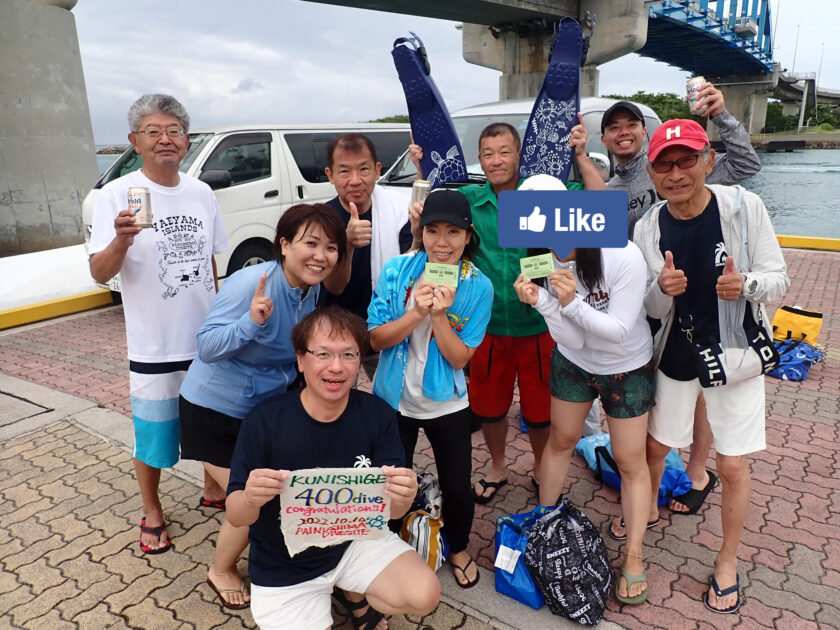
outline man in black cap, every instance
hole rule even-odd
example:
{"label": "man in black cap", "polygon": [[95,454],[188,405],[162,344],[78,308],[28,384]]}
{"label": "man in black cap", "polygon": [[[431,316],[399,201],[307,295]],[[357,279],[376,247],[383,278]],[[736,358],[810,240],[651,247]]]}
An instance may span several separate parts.
{"label": "man in black cap", "polygon": [[[647,138],[644,116],[635,104],[625,101],[618,101],[605,111],[601,124],[602,141],[617,163],[614,177],[607,182],[607,188],[613,190],[627,190],[629,198],[629,213],[628,222],[629,236],[632,241],[635,223],[658,199],[656,190],[646,170],[647,160],[644,149]],[[749,134],[740,122],[725,109],[723,93],[707,81],[698,93],[697,104],[705,108],[705,113],[718,129],[726,153],[717,153],[713,170],[706,179],[706,183],[732,185],[757,173],[761,167],[760,161],[750,142]]]}

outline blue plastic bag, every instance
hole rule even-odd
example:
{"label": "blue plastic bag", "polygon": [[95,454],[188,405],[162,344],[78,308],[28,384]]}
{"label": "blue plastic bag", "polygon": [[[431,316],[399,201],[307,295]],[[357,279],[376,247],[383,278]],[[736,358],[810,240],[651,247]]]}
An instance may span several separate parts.
{"label": "blue plastic bag", "polygon": [[[502,516],[496,519],[495,548],[497,563],[495,570],[495,586],[497,591],[531,607],[537,609],[541,608],[545,602],[543,596],[535,584],[524,562],[524,553],[528,542],[529,532],[538,519],[551,511],[553,507],[538,506],[533,510],[526,513]],[[512,572],[499,567],[500,559],[500,550],[503,547],[507,548],[505,555],[512,558],[518,554]]]}
{"label": "blue plastic bag", "polygon": [[782,380],[797,381],[802,381],[806,379],[812,365],[825,360],[825,353],[805,341],[789,339],[782,341],[776,341],[775,345],[780,357],[779,366],[768,373],[768,375]]}
{"label": "blue plastic bag", "polygon": [[[620,476],[610,446],[610,436],[607,432],[582,438],[578,443],[575,449],[577,453],[583,456],[589,466],[601,481],[613,488],[620,489]],[[673,449],[667,455],[658,497],[658,505],[663,506],[668,504],[672,498],[687,493],[692,487],[692,483],[685,470],[684,465],[677,451]]]}

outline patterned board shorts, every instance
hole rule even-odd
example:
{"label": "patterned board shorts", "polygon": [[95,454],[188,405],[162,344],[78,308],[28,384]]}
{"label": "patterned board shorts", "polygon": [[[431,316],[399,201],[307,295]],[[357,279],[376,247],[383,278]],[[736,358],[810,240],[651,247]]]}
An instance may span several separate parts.
{"label": "patterned board shorts", "polygon": [[600,396],[605,415],[615,418],[632,418],[640,416],[647,412],[654,406],[655,390],[655,370],[652,358],[646,365],[627,372],[608,375],[592,374],[582,369],[563,356],[555,346],[551,359],[550,389],[552,397],[571,402],[589,402]]}

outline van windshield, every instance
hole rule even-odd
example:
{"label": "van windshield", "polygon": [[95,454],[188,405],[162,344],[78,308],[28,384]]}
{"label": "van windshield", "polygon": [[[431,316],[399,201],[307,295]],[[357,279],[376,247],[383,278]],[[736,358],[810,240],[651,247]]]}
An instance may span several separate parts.
{"label": "van windshield", "polygon": [[[103,175],[100,179],[94,186],[94,188],[101,188],[106,184],[118,178],[142,168],[143,162],[142,157],[136,153],[132,146],[121,155]],[[179,167],[179,171],[186,172],[194,161],[202,148],[213,134],[205,133],[190,133],[190,145]]]}

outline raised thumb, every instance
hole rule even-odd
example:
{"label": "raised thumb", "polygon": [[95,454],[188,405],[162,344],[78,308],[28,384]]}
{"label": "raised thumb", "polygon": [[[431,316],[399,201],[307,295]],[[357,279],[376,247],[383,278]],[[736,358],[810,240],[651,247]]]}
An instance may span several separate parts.
{"label": "raised thumb", "polygon": [[355,220],[359,220],[359,213],[356,205],[354,202],[350,202],[350,210],[351,218]]}
{"label": "raised thumb", "polygon": [[736,273],[735,265],[734,263],[734,259],[732,256],[728,256],[725,262],[723,273],[726,274],[732,274]]}
{"label": "raised thumb", "polygon": [[666,251],[665,254],[665,268],[670,269],[675,269],[673,258],[671,251]]}

